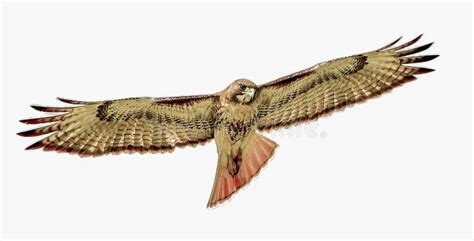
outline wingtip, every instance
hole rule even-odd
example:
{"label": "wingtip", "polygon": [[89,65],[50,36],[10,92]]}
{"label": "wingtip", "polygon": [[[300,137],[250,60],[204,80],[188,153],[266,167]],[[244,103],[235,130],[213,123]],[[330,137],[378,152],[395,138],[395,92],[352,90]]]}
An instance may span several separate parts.
{"label": "wingtip", "polygon": [[42,135],[42,133],[38,132],[38,129],[31,129],[33,130],[29,130],[17,133],[17,135],[24,137],[30,137]]}
{"label": "wingtip", "polygon": [[423,35],[423,33],[420,34],[411,41],[414,43],[415,43],[419,41]]}
{"label": "wingtip", "polygon": [[441,55],[426,55],[424,59],[426,61],[430,61],[439,57]]}
{"label": "wingtip", "polygon": [[25,148],[25,150],[32,150],[39,149],[43,147],[44,147],[45,144],[41,141],[37,141],[39,142],[36,142],[33,144]]}
{"label": "wingtip", "polygon": [[387,46],[387,48],[392,46],[399,42],[403,37],[401,34],[396,40],[389,44],[389,46]]}
{"label": "wingtip", "polygon": [[428,49],[435,43],[433,42],[426,44],[421,46],[410,49],[397,52],[397,55],[400,57],[406,56],[418,53]]}
{"label": "wingtip", "polygon": [[387,49],[391,47],[397,43],[401,40],[403,36],[401,36],[392,42],[376,50],[377,51],[381,51]]}
{"label": "wingtip", "polygon": [[34,130],[22,131],[24,132],[18,132],[17,135],[24,137],[36,136],[35,135],[35,133],[36,129],[32,129]]}
{"label": "wingtip", "polygon": [[29,120],[31,119],[21,119],[23,120],[19,120],[19,122],[27,124],[30,124]]}
{"label": "wingtip", "polygon": [[69,99],[61,97],[56,97],[56,99],[64,103],[73,104],[75,104],[79,102],[79,101]]}
{"label": "wingtip", "polygon": [[45,123],[54,122],[62,120],[65,116],[66,115],[62,114],[60,115],[45,117],[37,118],[25,119],[19,120],[19,122],[27,124],[36,124]]}
{"label": "wingtip", "polygon": [[441,55],[436,55],[438,54],[434,55],[428,55],[426,59],[426,61],[430,61],[439,57]]}
{"label": "wingtip", "polygon": [[33,124],[42,123],[37,121],[39,118],[36,118],[34,119],[22,119],[18,121],[25,124]]}
{"label": "wingtip", "polygon": [[407,42],[396,47],[390,48],[391,49],[386,49],[386,51],[397,51],[403,49],[416,43],[423,35],[424,34],[421,34],[419,35],[413,39]]}
{"label": "wingtip", "polygon": [[65,103],[76,105],[85,105],[97,103],[97,101],[82,101],[69,99],[61,97],[56,97],[57,99],[58,100]]}
{"label": "wingtip", "polygon": [[431,47],[434,43],[435,42],[432,42],[428,43],[417,48],[421,49],[421,51],[425,50]]}
{"label": "wingtip", "polygon": [[30,107],[38,111],[43,111],[46,107],[35,105],[30,105]]}
{"label": "wingtip", "polygon": [[66,102],[67,103],[66,101],[68,101],[68,99],[61,97],[56,97],[56,99],[62,102]]}
{"label": "wingtip", "polygon": [[427,68],[420,67],[414,74],[424,74],[429,73],[435,71],[435,69]]}
{"label": "wingtip", "polygon": [[35,105],[31,105],[32,108],[38,111],[45,112],[69,112],[79,107],[50,107]]}
{"label": "wingtip", "polygon": [[390,42],[390,46],[391,46],[399,42],[403,37],[401,34],[398,38],[391,43]]}

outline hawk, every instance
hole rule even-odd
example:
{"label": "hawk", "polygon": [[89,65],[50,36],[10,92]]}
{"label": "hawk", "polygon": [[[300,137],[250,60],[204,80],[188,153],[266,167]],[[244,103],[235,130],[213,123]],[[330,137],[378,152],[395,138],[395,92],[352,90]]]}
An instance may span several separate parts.
{"label": "hawk", "polygon": [[433,43],[414,48],[410,46],[420,39],[421,35],[411,41],[395,46],[401,38],[377,50],[324,62],[264,84],[258,85],[247,79],[237,79],[223,90],[214,94],[158,98],[145,97],[100,101],[80,101],[58,98],[61,101],[75,106],[59,107],[48,107],[32,105],[34,109],[44,112],[58,112],[62,114],[39,118],[20,120],[27,124],[51,123],[35,129],[18,133],[18,135],[28,137],[48,134],[50,135],[27,147],[26,150],[39,149],[76,154],[82,157],[122,153],[172,152],[176,147],[195,146],[215,139],[217,149],[218,159],[214,182],[207,206],[212,207],[224,202],[242,187],[250,182],[273,155],[278,144],[261,134],[261,132],[317,119],[322,116],[385,93],[405,83],[416,79],[415,75],[431,72],[433,69],[407,65],[408,64],[430,61],[440,55],[414,55],[429,48]]}

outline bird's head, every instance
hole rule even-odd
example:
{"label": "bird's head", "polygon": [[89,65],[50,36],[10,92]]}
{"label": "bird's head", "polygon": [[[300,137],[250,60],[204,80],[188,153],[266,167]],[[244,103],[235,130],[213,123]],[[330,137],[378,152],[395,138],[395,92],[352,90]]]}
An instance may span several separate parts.
{"label": "bird's head", "polygon": [[247,79],[238,79],[233,82],[226,90],[227,94],[228,94],[227,97],[233,101],[234,101],[241,104],[248,104],[252,102],[255,98],[257,93],[257,85],[251,81]]}

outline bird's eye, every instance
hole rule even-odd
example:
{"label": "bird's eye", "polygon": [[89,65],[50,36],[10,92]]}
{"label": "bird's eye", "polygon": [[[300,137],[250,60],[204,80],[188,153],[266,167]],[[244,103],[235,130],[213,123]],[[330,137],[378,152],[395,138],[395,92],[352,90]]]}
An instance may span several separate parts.
{"label": "bird's eye", "polygon": [[246,86],[242,85],[240,85],[240,90],[245,90]]}

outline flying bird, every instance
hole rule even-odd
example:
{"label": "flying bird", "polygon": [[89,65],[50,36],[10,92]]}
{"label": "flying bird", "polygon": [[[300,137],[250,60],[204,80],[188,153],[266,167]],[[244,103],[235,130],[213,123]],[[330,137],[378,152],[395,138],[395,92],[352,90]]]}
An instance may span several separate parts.
{"label": "flying bird", "polygon": [[242,187],[250,182],[273,155],[278,144],[261,134],[261,132],[317,119],[322,116],[385,93],[405,83],[416,79],[415,75],[431,72],[434,69],[407,65],[408,64],[430,61],[439,55],[414,55],[429,48],[433,43],[414,48],[410,47],[420,39],[421,35],[409,42],[396,46],[401,37],[395,41],[377,50],[324,62],[264,84],[258,85],[247,79],[237,79],[223,90],[215,94],[157,98],[143,97],[101,101],[80,101],[58,98],[61,101],[75,106],[61,107],[48,107],[32,105],[34,109],[44,112],[61,112],[57,115],[39,118],[20,120],[27,124],[51,123],[35,129],[18,133],[18,135],[28,137],[48,134],[50,135],[27,147],[26,150],[39,149],[76,154],[83,156],[97,156],[113,153],[138,153],[172,152],[176,147],[195,146],[215,139],[218,158],[214,181],[207,206],[212,207],[224,202]]}

